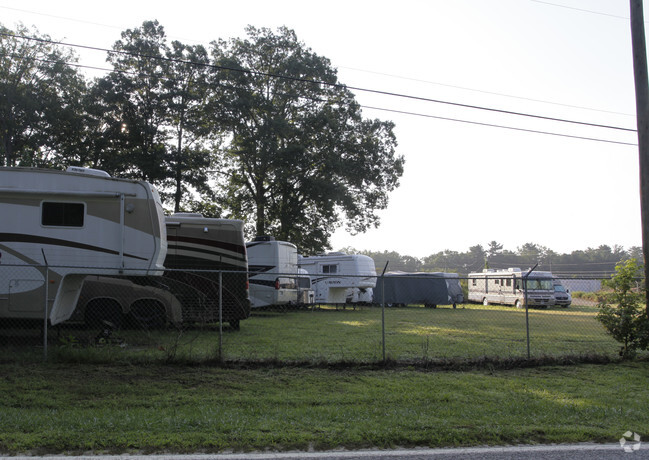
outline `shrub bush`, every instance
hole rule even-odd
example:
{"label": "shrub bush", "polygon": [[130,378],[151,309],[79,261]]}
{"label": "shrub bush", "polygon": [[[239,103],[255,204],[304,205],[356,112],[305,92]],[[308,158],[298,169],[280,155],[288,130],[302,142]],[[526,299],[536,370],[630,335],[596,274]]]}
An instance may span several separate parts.
{"label": "shrub bush", "polygon": [[616,340],[621,343],[620,356],[626,359],[634,357],[638,350],[648,349],[649,341],[649,318],[643,302],[645,295],[644,289],[639,287],[644,285],[638,277],[639,267],[636,259],[630,259],[616,264],[615,273],[610,280],[606,280],[603,284],[612,290],[607,292],[600,291],[602,297],[598,306],[599,310],[597,318],[604,326],[609,334]]}

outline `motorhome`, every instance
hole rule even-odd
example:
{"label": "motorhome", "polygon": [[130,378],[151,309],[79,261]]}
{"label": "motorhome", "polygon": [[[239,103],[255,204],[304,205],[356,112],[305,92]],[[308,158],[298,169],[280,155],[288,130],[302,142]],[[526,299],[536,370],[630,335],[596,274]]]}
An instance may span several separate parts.
{"label": "motorhome", "polygon": [[572,301],[572,297],[568,289],[563,285],[561,280],[555,277],[551,272],[545,271],[536,272],[538,276],[544,276],[548,279],[551,279],[553,284],[555,306],[567,307],[571,305]]}
{"label": "motorhome", "polygon": [[[167,241],[167,252],[164,276],[137,280],[138,286],[108,278],[88,279],[84,285],[74,320],[82,317],[87,324],[96,324],[98,318],[106,320],[117,326],[125,322],[149,326],[163,325],[167,322],[177,324],[227,322],[235,329],[240,328],[240,320],[249,318],[250,306],[247,282],[247,260],[243,232],[243,222],[239,220],[207,218],[198,213],[176,213],[165,218]],[[223,290],[218,289],[222,282]],[[223,308],[219,309],[220,301]]]}
{"label": "motorhome", "polygon": [[278,241],[270,236],[259,236],[253,241],[246,243],[249,262],[249,275],[251,304],[252,308],[259,308],[280,305],[298,305],[298,290],[299,274],[297,260],[297,247],[290,242]]}
{"label": "motorhome", "polygon": [[346,304],[349,293],[353,296],[351,289],[363,289],[367,292],[376,286],[376,273],[374,261],[371,257],[364,255],[348,254],[341,252],[334,252],[310,256],[298,256],[298,266],[310,273],[315,293],[315,303]]}
{"label": "motorhome", "polygon": [[552,277],[545,272],[522,272],[520,268],[510,268],[506,270],[485,269],[481,272],[468,273],[468,300],[486,305],[493,304],[513,305],[519,308],[525,307],[525,292],[527,291],[528,307],[546,307],[555,305],[554,289]]}
{"label": "motorhome", "polygon": [[66,171],[29,168],[13,168],[1,167],[0,172],[0,291],[0,319],[44,319],[46,314],[51,324],[57,324],[68,319],[74,311],[84,279],[89,275],[105,275],[138,276],[161,275],[167,250],[166,232],[161,201],[155,188],[143,181],[113,178],[103,171],[70,166]]}

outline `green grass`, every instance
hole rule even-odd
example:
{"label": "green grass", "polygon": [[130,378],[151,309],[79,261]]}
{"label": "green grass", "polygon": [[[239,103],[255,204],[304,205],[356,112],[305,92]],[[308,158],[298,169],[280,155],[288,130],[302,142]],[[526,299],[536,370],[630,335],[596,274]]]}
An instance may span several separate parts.
{"label": "green grass", "polygon": [[[112,342],[98,344],[93,340],[98,331],[69,328],[50,330],[48,357],[50,361],[151,363],[156,362],[209,362],[217,360],[258,362],[267,361],[326,363],[376,363],[382,361],[384,348],[382,324],[383,313],[385,318],[385,356],[388,360],[406,363],[424,363],[437,360],[498,359],[527,358],[526,312],[510,307],[471,305],[432,309],[420,307],[388,308],[369,307],[338,309],[330,307],[284,312],[267,312],[255,311],[252,317],[241,322],[241,331],[225,330],[221,337],[217,327],[154,331],[128,330],[115,331]],[[529,310],[530,358],[546,358],[597,356],[615,358],[620,348],[595,318],[597,307],[583,307],[537,309]],[[30,346],[3,350],[4,360],[25,361],[31,353],[31,360],[42,360],[43,352],[37,346],[40,337],[33,337]]]}
{"label": "green grass", "polygon": [[642,362],[505,370],[467,370],[460,372],[423,372],[415,370],[387,370],[280,368],[228,368],[168,366],[37,364],[0,364],[0,454],[37,453],[207,452],[265,450],[392,447],[401,446],[457,446],[576,442],[616,442],[627,429],[645,436],[649,435],[649,392],[645,391],[649,375],[649,363]]}

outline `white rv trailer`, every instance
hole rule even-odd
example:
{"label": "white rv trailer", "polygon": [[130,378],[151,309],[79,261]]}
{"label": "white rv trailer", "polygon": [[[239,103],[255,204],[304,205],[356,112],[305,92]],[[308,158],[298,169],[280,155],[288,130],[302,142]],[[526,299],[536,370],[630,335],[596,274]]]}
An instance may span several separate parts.
{"label": "white rv trailer", "polygon": [[[510,268],[506,270],[485,269],[481,272],[468,273],[468,300],[486,305],[493,304],[513,305],[519,308],[525,307],[525,290],[524,275],[528,272],[522,272],[520,268]],[[532,271],[527,279],[527,292],[528,306],[545,307],[555,305],[554,289],[552,277],[543,272],[536,272]]]}
{"label": "white rv trailer", "polygon": [[[28,168],[4,168],[0,169],[0,288],[0,318],[43,319],[46,288],[49,322],[56,324],[69,318],[73,312],[84,280],[87,275],[123,275],[128,276],[161,275],[167,246],[163,209],[157,191],[148,183],[141,181],[113,178],[103,171],[75,167],[71,167],[64,171]],[[43,266],[49,267],[46,274]]]}
{"label": "white rv trailer", "polygon": [[297,247],[292,243],[281,241],[277,241],[271,236],[259,236],[253,241],[245,243],[249,262],[249,275],[251,308],[258,308],[276,305],[296,305],[298,301],[298,280]]}
{"label": "white rv trailer", "polygon": [[353,289],[364,290],[366,294],[376,286],[376,273],[374,261],[371,257],[364,255],[348,254],[340,252],[327,253],[313,256],[298,256],[299,267],[306,270],[311,276],[315,294],[316,303],[342,304],[347,302],[348,295],[353,296]]}

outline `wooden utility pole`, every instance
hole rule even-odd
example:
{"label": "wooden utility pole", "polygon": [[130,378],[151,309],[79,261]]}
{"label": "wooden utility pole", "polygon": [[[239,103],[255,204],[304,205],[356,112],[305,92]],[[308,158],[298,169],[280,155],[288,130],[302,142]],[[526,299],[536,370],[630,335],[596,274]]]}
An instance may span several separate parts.
{"label": "wooden utility pole", "polygon": [[645,277],[646,309],[649,315],[649,228],[647,224],[649,217],[649,82],[647,70],[647,59],[643,7],[643,0],[630,0],[630,8],[632,43],[635,88],[636,98],[636,110],[639,154],[641,214],[642,239]]}

